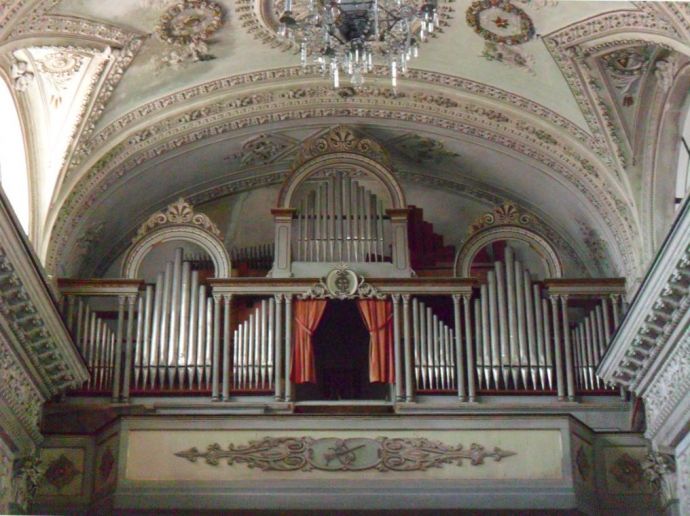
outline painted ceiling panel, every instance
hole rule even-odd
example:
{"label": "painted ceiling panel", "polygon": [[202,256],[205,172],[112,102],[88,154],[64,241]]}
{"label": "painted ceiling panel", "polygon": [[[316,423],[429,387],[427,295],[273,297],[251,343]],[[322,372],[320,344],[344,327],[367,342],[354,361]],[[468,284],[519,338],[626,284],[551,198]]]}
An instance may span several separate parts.
{"label": "painted ceiling panel", "polygon": [[[452,18],[441,34],[422,46],[419,57],[413,64],[413,68],[457,76],[495,86],[530,99],[558,113],[584,128],[585,121],[558,67],[540,39],[540,35],[547,34],[577,21],[605,12],[630,8],[629,2],[518,0],[512,4],[499,2],[517,9],[530,20],[534,30],[525,43],[517,45],[502,45],[485,39],[488,33],[509,34],[519,32],[519,27],[511,31],[510,24],[520,20],[502,8],[491,8],[488,0],[476,2],[462,0],[447,4]],[[176,90],[219,78],[253,71],[297,65],[299,60],[293,51],[284,51],[259,41],[246,28],[246,17],[241,20],[235,3],[229,0],[219,2],[223,8],[223,25],[209,39],[209,52],[215,59],[172,66],[164,61],[172,47],[157,36],[156,28],[161,16],[173,3],[156,0],[124,0],[116,2],[104,2],[97,0],[65,0],[58,5],[58,12],[121,24],[150,35],[116,90],[99,123],[101,127],[137,105]],[[479,34],[470,25],[466,17],[470,8],[477,14]]]}

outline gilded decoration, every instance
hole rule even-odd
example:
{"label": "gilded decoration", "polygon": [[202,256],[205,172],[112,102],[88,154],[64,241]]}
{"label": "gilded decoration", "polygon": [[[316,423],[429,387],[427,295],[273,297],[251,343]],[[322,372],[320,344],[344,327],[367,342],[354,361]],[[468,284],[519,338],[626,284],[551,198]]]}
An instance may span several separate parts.
{"label": "gilded decoration", "polygon": [[109,479],[115,465],[115,459],[114,455],[110,446],[107,446],[104,451],[100,459],[98,466],[98,471],[100,478],[101,482],[106,483]]}
{"label": "gilded decoration", "polygon": [[534,39],[535,31],[532,20],[523,10],[507,0],[477,0],[466,10],[466,19],[469,26],[484,39],[493,43],[509,45],[518,45]]}
{"label": "gilded decoration", "polygon": [[44,475],[44,480],[59,491],[68,485],[78,476],[83,472],[67,457],[62,453],[58,458],[49,463]]}
{"label": "gilded decoration", "polygon": [[588,454],[584,446],[580,445],[577,450],[575,461],[578,473],[583,480],[588,480],[591,473],[592,467]]}
{"label": "gilded decoration", "polygon": [[623,106],[628,107],[634,105],[634,98],[638,91],[641,80],[650,65],[654,49],[652,46],[645,45],[620,49],[607,54],[601,58],[608,73],[611,81],[614,87],[623,97],[622,102]]}
{"label": "gilded decoration", "polygon": [[361,136],[348,126],[340,125],[331,129],[325,134],[310,139],[304,142],[300,149],[292,167],[294,171],[308,161],[319,156],[334,153],[354,153],[368,157],[388,168],[391,166],[390,156],[383,146],[374,140]]}
{"label": "gilded decoration", "polygon": [[173,5],[165,11],[155,29],[156,33],[161,40],[175,47],[161,59],[163,63],[175,66],[188,61],[192,62],[209,60],[215,57],[209,53],[208,44],[210,37],[217,32],[224,23],[224,13],[222,8],[218,3],[207,0],[184,0]]}
{"label": "gilded decoration", "polygon": [[395,147],[407,157],[417,163],[426,163],[431,162],[437,164],[448,159],[458,157],[457,153],[447,150],[444,143],[436,139],[421,136],[415,133],[410,133],[395,141]]}
{"label": "gilded decoration", "polygon": [[630,489],[635,487],[642,483],[644,476],[644,472],[640,463],[640,461],[634,458],[627,453],[622,453],[610,467],[609,471],[616,481]]}
{"label": "gilded decoration", "polygon": [[378,290],[370,284],[363,278],[343,264],[330,272],[316,284],[311,287],[307,292],[298,296],[299,299],[337,299],[341,300],[358,298],[381,299],[385,299],[385,295],[378,292]]}
{"label": "gilded decoration", "polygon": [[[255,5],[256,0],[238,0],[236,8],[243,27],[257,39],[274,48],[278,48],[284,51],[298,49],[300,43],[282,37],[278,34],[279,26],[279,20],[285,9],[285,0],[259,0],[258,14]],[[452,2],[438,2],[437,10],[439,20],[437,29],[429,34],[429,38],[436,38],[443,33],[445,27],[449,27],[455,10],[450,4]],[[291,13],[296,20],[300,20],[307,16],[309,11],[309,0],[292,0],[291,5]]]}
{"label": "gilded decoration", "polygon": [[468,234],[470,236],[487,227],[492,227],[505,225],[528,226],[535,222],[531,215],[521,212],[516,204],[510,201],[508,201],[503,204],[495,208],[490,212],[482,215],[475,220],[470,226]]}
{"label": "gilded decoration", "polygon": [[211,444],[204,453],[194,447],[174,454],[193,463],[203,459],[208,465],[218,466],[221,460],[227,460],[228,465],[241,464],[264,471],[353,471],[376,470],[381,472],[394,471],[425,471],[431,468],[440,468],[450,464],[461,467],[467,459],[472,466],[482,465],[487,458],[498,462],[517,453],[496,447],[488,451],[484,446],[474,443],[467,449],[460,444],[453,446],[423,438],[334,438],[315,439],[307,437],[294,438],[290,437],[278,438],[266,437],[243,445],[230,444],[226,451],[218,444]]}
{"label": "gilded decoration", "polygon": [[148,234],[157,229],[164,226],[185,224],[197,226],[222,240],[221,232],[216,225],[207,215],[194,212],[193,206],[183,199],[182,197],[165,209],[154,214],[140,227],[131,243],[136,243]]}
{"label": "gilded decoration", "polygon": [[188,45],[194,41],[207,41],[223,24],[223,11],[221,6],[214,2],[206,0],[186,0],[175,4],[166,10],[162,16],[155,30],[160,39],[172,45]]}

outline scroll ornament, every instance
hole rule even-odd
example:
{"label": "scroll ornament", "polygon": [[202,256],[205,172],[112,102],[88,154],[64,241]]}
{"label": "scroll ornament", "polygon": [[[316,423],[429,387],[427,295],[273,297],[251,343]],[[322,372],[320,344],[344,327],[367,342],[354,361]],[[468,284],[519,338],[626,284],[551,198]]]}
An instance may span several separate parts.
{"label": "scroll ornament", "polygon": [[209,465],[218,466],[221,460],[227,460],[228,465],[241,464],[264,471],[353,471],[376,470],[382,472],[426,471],[431,468],[441,468],[450,463],[460,467],[466,459],[474,466],[482,465],[486,459],[490,458],[498,462],[517,453],[496,447],[490,450],[479,444],[473,443],[467,450],[461,444],[453,446],[424,438],[327,438],[314,439],[307,437],[266,437],[259,440],[251,441],[246,445],[230,444],[226,450],[216,443],[209,445],[204,453],[194,447],[174,454],[195,463],[201,458]]}
{"label": "scroll ornament", "polygon": [[357,298],[385,299],[385,294],[381,294],[375,287],[368,283],[363,278],[343,264],[337,268],[332,270],[316,284],[311,287],[307,292],[298,296],[299,299],[337,299],[341,300]]}
{"label": "scroll ornament", "polygon": [[521,212],[516,204],[507,200],[505,203],[494,208],[491,212],[483,214],[470,225],[469,234],[470,236],[487,227],[501,226],[505,225],[524,226],[528,226],[534,222],[532,215]]}
{"label": "scroll ornament", "polygon": [[391,166],[391,159],[386,149],[373,139],[362,137],[349,126],[340,125],[331,129],[325,134],[309,139],[303,143],[292,166],[294,171],[306,162],[316,157],[333,153],[353,153],[362,155],[372,159],[387,167]]}
{"label": "scroll ornament", "polygon": [[145,223],[141,225],[131,243],[135,243],[152,231],[162,226],[172,225],[187,224],[195,225],[221,239],[222,239],[220,231],[216,225],[207,215],[194,212],[193,206],[182,198],[180,198],[165,209],[151,215]]}

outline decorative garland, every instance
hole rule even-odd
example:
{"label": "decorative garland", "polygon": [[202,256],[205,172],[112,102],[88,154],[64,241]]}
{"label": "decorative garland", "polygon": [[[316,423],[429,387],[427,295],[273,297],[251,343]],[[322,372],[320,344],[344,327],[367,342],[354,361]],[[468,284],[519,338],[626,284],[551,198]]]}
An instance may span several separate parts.
{"label": "decorative garland", "polygon": [[[474,29],[476,33],[486,40],[491,42],[509,45],[517,45],[522,44],[532,39],[536,33],[531,19],[524,11],[507,0],[478,0],[473,2],[466,12],[466,18],[468,25]],[[494,21],[498,28],[507,29],[510,25],[510,21],[518,16],[520,24],[519,31],[509,35],[503,35],[493,31],[482,25],[481,14],[490,9],[501,11],[508,17],[504,18],[497,17]]]}

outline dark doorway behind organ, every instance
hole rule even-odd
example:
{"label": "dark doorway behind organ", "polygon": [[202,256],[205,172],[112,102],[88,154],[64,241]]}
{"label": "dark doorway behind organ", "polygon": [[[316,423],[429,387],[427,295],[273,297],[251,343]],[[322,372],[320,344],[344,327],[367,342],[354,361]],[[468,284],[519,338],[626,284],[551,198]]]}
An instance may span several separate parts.
{"label": "dark doorway behind organ", "polygon": [[315,363],[318,383],[297,385],[298,400],[326,400],[330,401],[368,399],[373,400],[384,400],[388,386],[383,384],[369,382],[369,334],[355,301],[351,300],[329,300],[323,317],[314,334]]}

